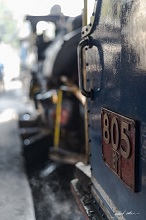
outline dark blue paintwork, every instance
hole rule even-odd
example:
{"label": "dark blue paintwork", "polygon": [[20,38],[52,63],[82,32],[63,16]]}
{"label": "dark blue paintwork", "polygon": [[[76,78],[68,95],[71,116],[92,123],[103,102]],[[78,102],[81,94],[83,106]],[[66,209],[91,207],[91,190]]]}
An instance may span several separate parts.
{"label": "dark blue paintwork", "polygon": [[[93,39],[94,43],[100,45],[100,51],[98,46],[94,46],[86,50],[86,62],[88,63],[86,68],[87,90],[93,90],[93,101],[89,97],[87,103],[90,128],[89,129],[90,148],[91,156],[90,161],[92,169],[93,185],[92,189],[96,191],[98,202],[102,202],[104,207],[109,210],[108,217],[111,219],[142,220],[146,220],[146,208],[145,204],[146,194],[146,0],[123,0],[119,1],[115,0],[98,0],[98,7],[101,5],[101,9],[98,23],[90,35]],[[139,171],[136,175],[136,180],[138,184],[138,192],[134,192],[114,174],[112,170],[106,166],[102,158],[101,121],[101,108],[104,107],[136,121],[139,123],[139,129],[136,135],[137,144],[136,145],[137,154],[136,161],[137,159],[136,166]],[[102,65],[102,61],[104,65],[104,69]],[[99,7],[97,9],[99,14]]]}

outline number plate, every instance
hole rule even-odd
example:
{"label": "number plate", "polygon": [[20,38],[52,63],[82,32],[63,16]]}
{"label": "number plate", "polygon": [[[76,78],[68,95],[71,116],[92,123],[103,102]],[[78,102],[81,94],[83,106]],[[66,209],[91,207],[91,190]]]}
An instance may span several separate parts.
{"label": "number plate", "polygon": [[133,120],[126,117],[120,115],[114,112],[108,110],[104,108],[103,107],[101,112],[102,128],[102,149],[103,159],[106,164],[121,180],[125,183],[135,192],[137,191],[136,176],[136,137],[136,122]]}

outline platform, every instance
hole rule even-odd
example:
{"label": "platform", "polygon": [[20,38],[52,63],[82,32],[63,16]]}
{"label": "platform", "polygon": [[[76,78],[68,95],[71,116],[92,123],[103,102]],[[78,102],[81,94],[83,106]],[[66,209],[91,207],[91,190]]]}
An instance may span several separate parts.
{"label": "platform", "polygon": [[[0,96],[0,154],[0,219],[5,220],[35,220],[35,216],[33,200],[29,183],[27,175],[25,169],[21,146],[21,141],[19,137],[18,132],[17,122],[18,116],[16,112],[16,108],[21,106],[17,103],[20,103],[19,97],[15,97],[13,93],[7,94]],[[21,108],[22,110],[22,105]]]}

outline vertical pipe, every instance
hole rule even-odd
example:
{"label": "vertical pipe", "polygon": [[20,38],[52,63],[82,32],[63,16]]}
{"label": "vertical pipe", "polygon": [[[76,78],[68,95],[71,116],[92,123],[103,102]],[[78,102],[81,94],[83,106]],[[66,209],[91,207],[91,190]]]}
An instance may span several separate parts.
{"label": "vertical pipe", "polygon": [[54,139],[54,147],[57,148],[59,147],[60,131],[61,114],[62,100],[63,92],[62,90],[58,90],[58,100],[56,108],[56,119],[55,124]]}
{"label": "vertical pipe", "polygon": [[84,0],[84,4],[83,15],[83,27],[87,25],[87,0]]}

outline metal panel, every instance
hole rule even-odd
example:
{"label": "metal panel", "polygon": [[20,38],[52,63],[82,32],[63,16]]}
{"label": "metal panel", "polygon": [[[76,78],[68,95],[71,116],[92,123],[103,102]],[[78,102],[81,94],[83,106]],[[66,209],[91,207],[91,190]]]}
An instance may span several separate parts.
{"label": "metal panel", "polygon": [[[145,11],[146,5],[146,1],[142,0],[136,0],[132,1],[126,0],[122,1],[108,0],[102,0],[101,12],[99,16],[99,21],[95,30],[91,35],[92,39],[100,44],[103,52],[104,69],[101,72],[100,54],[97,47],[87,48],[86,53],[86,61],[88,65],[86,69],[87,91],[93,90],[93,100],[89,98],[87,103],[89,120],[88,119],[90,147],[90,162],[92,171],[93,183],[93,188],[99,201],[105,209],[110,211],[111,219],[121,219],[122,217],[127,220],[146,219],[145,201],[146,195],[146,107],[146,52],[146,23],[145,25],[146,15]],[[132,152],[127,159],[122,159],[120,166],[120,170],[113,169],[111,161],[109,158],[110,151],[105,150],[106,145],[104,143],[102,151],[102,139],[101,108],[103,107],[117,113],[119,116],[113,113],[110,117],[116,116],[121,126],[121,116],[127,118],[125,122],[131,127],[132,131],[129,139],[132,143],[131,148]],[[135,122],[138,122],[139,130],[134,128]],[[121,154],[120,150],[116,150],[118,155]],[[106,162],[101,156],[105,155]],[[138,191],[136,194],[132,191]],[[130,163],[126,162],[130,159]],[[137,172],[138,167],[140,172]],[[107,163],[109,168],[105,163]]]}
{"label": "metal panel", "polygon": [[102,124],[102,156],[104,161],[120,179],[124,182],[134,191],[136,191],[136,171],[135,167],[136,163],[136,155],[135,151],[136,145],[136,122],[133,120],[106,109],[102,108],[101,116]]}

